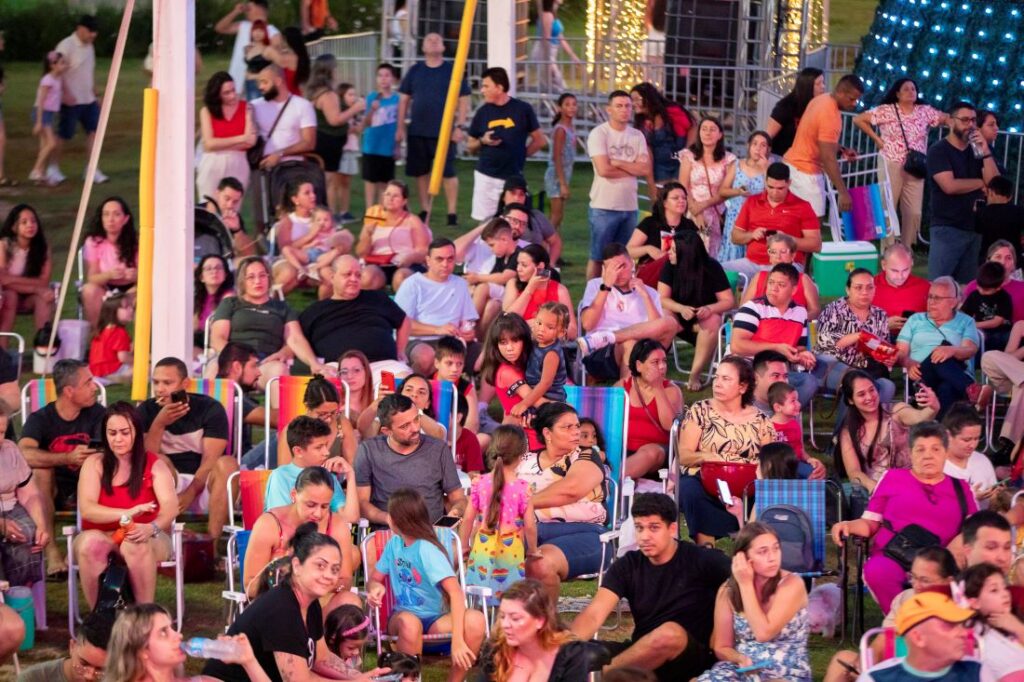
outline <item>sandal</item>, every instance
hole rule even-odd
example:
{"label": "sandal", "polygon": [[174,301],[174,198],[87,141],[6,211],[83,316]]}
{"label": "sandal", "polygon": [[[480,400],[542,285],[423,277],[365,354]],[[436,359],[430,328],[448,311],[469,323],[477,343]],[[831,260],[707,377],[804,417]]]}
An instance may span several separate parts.
{"label": "sandal", "polygon": [[0,177],[0,187],[14,187],[19,185],[18,181],[8,177],[4,176],[5,177]]}

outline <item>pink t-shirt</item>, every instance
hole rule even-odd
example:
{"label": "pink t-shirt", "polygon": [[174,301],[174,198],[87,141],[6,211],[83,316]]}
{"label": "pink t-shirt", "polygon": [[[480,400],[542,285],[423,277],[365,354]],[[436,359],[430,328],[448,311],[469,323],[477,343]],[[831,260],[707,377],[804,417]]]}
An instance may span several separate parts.
{"label": "pink t-shirt", "polygon": [[[105,272],[121,267],[131,267],[135,265],[124,263],[120,258],[116,244],[106,239],[97,237],[90,237],[85,241],[84,250],[84,260],[88,263],[98,265],[100,271]],[[123,282],[111,282],[118,285]]]}
{"label": "pink t-shirt", "polygon": [[[502,494],[499,522],[504,531],[521,527],[531,494],[530,486],[525,480],[517,478],[511,481],[506,481]],[[475,508],[486,518],[493,487],[493,473],[487,473],[478,479],[471,489],[471,500]]]}
{"label": "pink t-shirt", "polygon": [[40,82],[40,89],[47,87],[49,88],[42,102],[42,110],[50,112],[56,112],[60,110],[62,94],[62,80],[54,76],[50,73],[46,73],[42,78]]}

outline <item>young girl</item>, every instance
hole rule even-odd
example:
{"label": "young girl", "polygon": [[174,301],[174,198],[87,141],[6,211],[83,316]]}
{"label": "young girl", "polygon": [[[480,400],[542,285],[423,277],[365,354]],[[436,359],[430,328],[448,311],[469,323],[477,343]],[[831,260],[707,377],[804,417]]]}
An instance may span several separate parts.
{"label": "young girl", "polygon": [[[349,126],[347,139],[343,149],[338,169],[340,180],[338,187],[338,196],[332,199],[331,204],[339,207],[340,213],[338,221],[343,224],[357,220],[350,211],[351,187],[351,181],[352,177],[359,174],[360,156],[360,136],[362,128],[362,115],[356,115],[349,119]],[[365,110],[365,100],[359,96],[358,92],[351,83],[342,83],[337,87],[337,92],[340,99],[342,112],[346,113],[353,109],[360,111]]]}
{"label": "young girl", "polygon": [[467,584],[488,587],[494,591],[489,603],[498,604],[505,588],[526,578],[525,563],[527,557],[539,557],[536,520],[530,497],[531,493],[529,483],[517,476],[517,468],[528,445],[525,433],[521,427],[513,425],[501,425],[493,432],[488,457],[493,463],[492,472],[484,475],[472,486],[469,505],[460,532],[464,551],[468,556],[466,570]]}
{"label": "young girl", "polygon": [[125,383],[131,380],[133,372],[132,364],[133,360],[132,343],[126,328],[133,318],[134,306],[134,298],[118,291],[106,297],[101,306],[98,325],[99,332],[91,340],[89,354],[89,369],[95,377],[104,383]]}
{"label": "young girl", "polygon": [[61,76],[67,67],[67,62],[59,52],[51,51],[44,57],[43,66],[44,74],[39,84],[32,112],[33,124],[33,134],[39,138],[39,150],[36,161],[29,176],[30,180],[40,185],[57,184],[46,177],[46,171],[50,157],[58,146],[54,130],[55,119],[60,109],[62,90]]}
{"label": "young girl", "polygon": [[1024,666],[1024,624],[1013,614],[1011,593],[1001,569],[991,563],[983,563],[968,568],[962,573],[963,589],[969,607],[977,611],[979,618],[975,628],[975,636],[978,642],[984,669],[982,679],[1000,680],[1017,679],[1012,673],[1020,674]]}
{"label": "young girl", "polygon": [[[380,608],[387,590],[382,581],[389,576],[395,602],[388,629],[392,633],[451,634],[451,654],[453,668],[449,681],[463,679],[483,641],[485,624],[482,612],[466,609],[464,592],[458,581],[449,553],[438,539],[423,498],[416,490],[405,488],[393,492],[388,502],[389,525],[394,535],[385,547],[372,572],[367,588],[367,601],[373,608]],[[400,638],[395,648],[402,653],[419,656],[423,649],[422,635],[414,638]],[[446,531],[441,537],[450,537]]]}
{"label": "young girl", "polygon": [[598,425],[594,419],[587,417],[579,417],[580,429],[580,433],[579,444],[581,448],[588,448],[595,449],[602,452],[605,450],[605,444],[603,436]]}
{"label": "young girl", "polygon": [[758,521],[744,526],[736,538],[731,577],[718,591],[715,605],[712,647],[719,662],[699,677],[697,682],[742,682],[750,678],[737,669],[757,664],[766,664],[758,673],[764,679],[783,679],[789,682],[808,682],[812,679],[807,646],[809,630],[806,589],[800,576],[781,570],[781,550],[777,533],[770,527]]}
{"label": "young girl", "polygon": [[548,401],[557,401],[564,402],[566,398],[565,386],[567,379],[564,357],[560,343],[564,337],[569,318],[569,309],[561,302],[547,302],[541,305],[533,322],[533,333],[534,347],[528,357],[525,375],[525,381],[529,388],[522,400],[511,409],[510,414],[514,417],[522,417],[529,408]]}
{"label": "young girl", "polygon": [[[525,381],[527,359],[532,353],[533,341],[528,324],[516,313],[501,313],[488,329],[482,354],[484,358],[482,373],[485,382],[493,386],[505,415],[504,423],[521,424],[521,418],[513,417],[511,411],[530,390]],[[530,451],[543,449],[543,445],[532,429],[527,429]]]}
{"label": "young girl", "polygon": [[570,195],[570,187],[575,156],[576,138],[574,122],[577,111],[577,98],[569,93],[562,93],[557,100],[557,112],[552,121],[553,148],[544,177],[545,190],[551,202],[551,222],[556,231],[560,229],[564,214],[565,203]]}
{"label": "young girl", "polygon": [[339,233],[336,233],[331,212],[327,207],[318,206],[313,210],[311,225],[309,231],[282,248],[282,255],[291,265],[311,279],[329,284],[330,273],[324,272],[341,253],[338,243]]}

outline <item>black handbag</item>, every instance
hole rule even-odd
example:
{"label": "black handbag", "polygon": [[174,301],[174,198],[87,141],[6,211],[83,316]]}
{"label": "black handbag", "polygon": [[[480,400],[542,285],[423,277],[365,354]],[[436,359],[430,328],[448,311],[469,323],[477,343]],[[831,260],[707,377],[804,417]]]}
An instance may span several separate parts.
{"label": "black handbag", "polygon": [[909,145],[899,112],[899,105],[893,104],[896,114],[899,126],[904,140],[907,153],[902,169],[907,173],[915,178],[922,179],[926,177],[927,171],[926,155],[920,151],[912,149]]}
{"label": "black handbag", "polygon": [[135,602],[127,566],[123,558],[116,552],[112,552],[108,555],[107,568],[99,575],[99,593],[94,611],[104,611],[112,614]]}
{"label": "black handbag", "polygon": [[258,169],[265,155],[266,140],[270,138],[273,134],[283,113],[290,103],[292,96],[289,97],[278,113],[269,131],[266,139],[262,136],[258,136],[255,143],[246,152],[246,156],[250,169],[254,170]]}
{"label": "black handbag", "polygon": [[[936,534],[917,524],[909,524],[898,531],[894,530],[888,521],[883,520],[882,525],[895,534],[888,542],[883,549],[883,555],[897,562],[905,571],[909,571],[916,555],[923,548],[940,545],[940,539]],[[967,506],[962,480],[950,477],[956,494],[961,511],[961,526],[968,513]]]}

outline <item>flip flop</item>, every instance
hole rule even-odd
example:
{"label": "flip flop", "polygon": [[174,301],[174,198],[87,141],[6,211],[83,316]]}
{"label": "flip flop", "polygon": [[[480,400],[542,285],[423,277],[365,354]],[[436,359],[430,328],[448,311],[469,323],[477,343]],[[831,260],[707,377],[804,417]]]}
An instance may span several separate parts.
{"label": "flip flop", "polygon": [[67,581],[68,575],[68,570],[65,568],[47,572],[46,581],[52,583],[63,583]]}
{"label": "flip flop", "polygon": [[0,177],[0,187],[14,187],[19,185],[18,181],[8,177]]}

